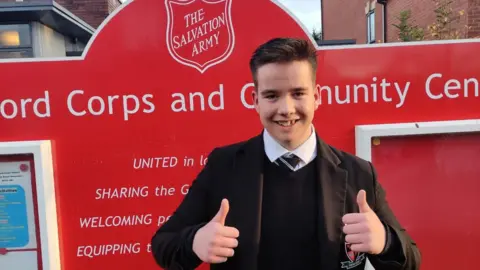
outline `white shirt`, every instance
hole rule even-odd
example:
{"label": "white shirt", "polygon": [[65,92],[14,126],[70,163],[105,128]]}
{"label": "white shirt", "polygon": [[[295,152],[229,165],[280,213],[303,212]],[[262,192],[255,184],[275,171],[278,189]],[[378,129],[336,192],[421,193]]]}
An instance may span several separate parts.
{"label": "white shirt", "polygon": [[300,161],[298,165],[293,169],[296,171],[303,167],[312,161],[316,157],[317,153],[317,146],[315,130],[312,125],[312,132],[308,139],[301,145],[294,150],[290,151],[286,149],[282,146],[270,135],[265,128],[263,135],[265,152],[270,161],[273,162],[277,160],[280,157],[288,153],[292,153],[299,157]]}

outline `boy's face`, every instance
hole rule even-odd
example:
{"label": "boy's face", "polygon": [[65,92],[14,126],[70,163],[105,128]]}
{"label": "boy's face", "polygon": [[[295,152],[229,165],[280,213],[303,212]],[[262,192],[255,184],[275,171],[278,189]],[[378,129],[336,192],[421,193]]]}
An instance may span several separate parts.
{"label": "boy's face", "polygon": [[257,91],[253,91],[253,97],[256,110],[260,117],[261,122],[270,134],[281,144],[286,148],[290,150],[294,149],[304,142],[311,135],[311,125],[314,115],[319,103],[319,91],[315,84],[312,75],[312,70],[308,61],[295,61],[287,63],[272,63],[261,66],[257,71]]}

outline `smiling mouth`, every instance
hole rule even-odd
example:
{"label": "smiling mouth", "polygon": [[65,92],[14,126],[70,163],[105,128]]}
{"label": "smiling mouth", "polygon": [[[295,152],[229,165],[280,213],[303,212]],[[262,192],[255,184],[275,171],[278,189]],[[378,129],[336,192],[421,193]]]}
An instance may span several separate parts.
{"label": "smiling mouth", "polygon": [[298,118],[297,120],[281,121],[273,121],[276,123],[281,126],[285,127],[289,127],[292,126],[299,121]]}

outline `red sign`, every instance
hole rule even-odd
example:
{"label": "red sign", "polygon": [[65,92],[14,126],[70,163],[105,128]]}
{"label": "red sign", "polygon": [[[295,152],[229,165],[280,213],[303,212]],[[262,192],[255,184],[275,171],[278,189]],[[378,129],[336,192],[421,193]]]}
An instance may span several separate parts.
{"label": "red sign", "polygon": [[[274,2],[266,0],[218,1],[207,0],[179,1],[136,0],[124,5],[105,22],[88,45],[83,58],[39,59],[23,61],[4,60],[0,65],[2,84],[0,95],[0,141],[51,140],[54,147],[55,185],[58,214],[62,269],[158,269],[150,253],[149,242],[156,229],[166,221],[188,190],[191,182],[207,161],[206,156],[214,147],[246,139],[261,132],[262,127],[252,104],[251,93],[253,86],[248,62],[253,51],[260,44],[274,37],[285,36],[310,38],[289,14]],[[326,142],[353,153],[355,148],[354,125],[480,118],[478,80],[479,61],[474,57],[480,48],[477,42],[452,43],[388,44],[318,49],[318,83],[321,88],[321,103],[313,123]],[[419,244],[425,248],[433,238],[419,238]],[[390,196],[398,198],[396,189],[388,189]],[[414,228],[411,234],[420,235]]]}

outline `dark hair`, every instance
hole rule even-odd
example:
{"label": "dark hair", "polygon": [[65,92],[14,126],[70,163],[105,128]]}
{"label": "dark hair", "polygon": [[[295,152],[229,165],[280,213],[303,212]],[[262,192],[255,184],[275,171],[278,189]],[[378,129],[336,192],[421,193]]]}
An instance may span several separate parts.
{"label": "dark hair", "polygon": [[254,83],[257,87],[257,70],[263,65],[271,63],[285,63],[295,61],[301,61],[306,60],[311,64],[313,78],[315,81],[317,66],[317,61],[316,48],[309,42],[303,39],[289,38],[274,38],[259,46],[254,52],[250,60],[250,69],[253,77]]}

